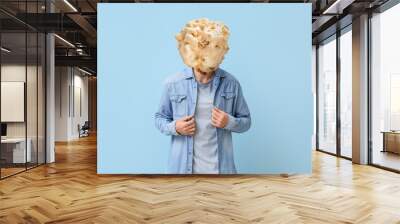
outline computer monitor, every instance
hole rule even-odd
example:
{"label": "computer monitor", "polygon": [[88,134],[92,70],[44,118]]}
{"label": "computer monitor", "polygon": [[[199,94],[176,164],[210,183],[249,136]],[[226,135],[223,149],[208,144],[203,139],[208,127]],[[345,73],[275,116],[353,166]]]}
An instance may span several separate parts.
{"label": "computer monitor", "polygon": [[5,123],[1,123],[1,134],[2,138],[3,136],[7,136],[7,124]]}

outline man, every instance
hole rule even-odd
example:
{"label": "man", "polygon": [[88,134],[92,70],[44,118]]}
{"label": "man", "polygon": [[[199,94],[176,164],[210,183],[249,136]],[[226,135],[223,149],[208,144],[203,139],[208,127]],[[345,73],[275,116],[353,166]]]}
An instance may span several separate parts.
{"label": "man", "polygon": [[188,67],[181,72],[167,79],[164,88],[159,109],[155,116],[156,127],[163,133],[172,136],[172,143],[169,162],[169,172],[181,174],[195,173],[206,174],[231,174],[236,173],[233,154],[232,132],[245,132],[250,128],[251,122],[250,113],[239,83],[230,73],[218,68],[228,50],[228,43],[229,30],[224,24],[206,19],[191,20],[176,37],[178,41],[178,47],[183,60]]}

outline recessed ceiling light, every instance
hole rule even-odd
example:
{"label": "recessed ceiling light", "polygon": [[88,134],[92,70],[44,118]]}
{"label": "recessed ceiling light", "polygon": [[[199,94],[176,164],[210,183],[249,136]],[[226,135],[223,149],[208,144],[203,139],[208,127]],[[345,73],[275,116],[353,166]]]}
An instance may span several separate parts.
{"label": "recessed ceiling light", "polygon": [[0,47],[1,51],[3,51],[7,53],[10,53],[12,51],[4,47],[1,47],[1,49]]}
{"label": "recessed ceiling light", "polygon": [[85,70],[78,67],[78,71],[79,70],[84,73],[91,76],[93,75],[89,72]]}
{"label": "recessed ceiling light", "polygon": [[65,43],[73,48],[75,48],[75,45],[74,45],[70,42],[60,36],[56,34],[53,35]]}
{"label": "recessed ceiling light", "polygon": [[64,3],[68,5],[73,11],[78,12],[78,11],[68,0],[64,0]]}
{"label": "recessed ceiling light", "polygon": [[322,14],[326,15],[327,14],[342,14],[344,9],[353,3],[356,0],[336,0],[325,10],[324,11]]}

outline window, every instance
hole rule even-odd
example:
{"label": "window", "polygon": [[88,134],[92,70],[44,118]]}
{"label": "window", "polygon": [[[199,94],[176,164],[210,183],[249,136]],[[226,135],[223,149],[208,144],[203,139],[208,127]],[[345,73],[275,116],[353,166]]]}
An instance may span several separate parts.
{"label": "window", "polygon": [[371,20],[372,59],[371,84],[371,122],[372,120],[371,128],[372,148],[370,156],[373,164],[397,170],[400,170],[400,76],[400,65],[399,61],[400,55],[400,34],[398,31],[398,25],[400,22],[400,5],[397,5],[379,14],[375,14]]}
{"label": "window", "polygon": [[320,44],[318,48],[318,100],[318,149],[332,153],[336,153],[336,74],[336,37],[334,36],[328,39],[325,43]]}
{"label": "window", "polygon": [[340,38],[340,123],[340,154],[345,157],[352,158],[352,38],[351,25],[342,31]]}

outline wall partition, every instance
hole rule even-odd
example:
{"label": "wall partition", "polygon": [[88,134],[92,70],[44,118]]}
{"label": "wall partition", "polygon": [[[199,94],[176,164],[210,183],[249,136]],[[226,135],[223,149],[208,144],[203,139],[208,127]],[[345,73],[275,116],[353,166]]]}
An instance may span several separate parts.
{"label": "wall partition", "polygon": [[[45,34],[17,19],[11,14],[0,11],[0,45],[1,49],[0,64],[0,83],[1,102],[0,109],[1,133],[0,156],[0,179],[5,178],[45,163],[45,57]],[[41,1],[27,2],[20,1],[18,5],[20,12],[38,12],[44,9],[39,6]],[[0,7],[7,3],[0,3]]]}
{"label": "wall partition", "polygon": [[[217,74],[225,75],[223,70],[232,72],[240,82],[241,90],[233,95],[227,96],[222,105],[215,105],[240,119],[240,124],[236,128],[249,121],[246,117],[248,113],[240,113],[230,110],[229,103],[235,104],[241,96],[242,89],[251,112],[251,128],[233,134],[233,143],[221,155],[229,151],[230,158],[220,158],[219,173],[247,173],[310,173],[312,122],[311,66],[311,5],[257,4],[196,4],[158,5],[144,4],[139,7],[135,4],[98,4],[98,53],[98,67],[99,102],[98,173],[193,173],[192,165],[193,148],[178,148],[170,150],[170,132],[158,129],[161,123],[167,122],[170,128],[173,120],[194,113],[188,106],[194,100],[181,91],[179,102],[162,92],[162,87],[169,74],[176,74],[186,67],[181,59],[174,37],[186,23],[194,18],[217,18],[229,26],[232,32],[229,41],[229,51]],[[122,29],[114,24],[122,24],[128,17],[132,22],[130,26],[145,31],[140,35],[132,29]],[[255,25],[254,17],[262,19],[265,27],[271,27],[267,30],[248,30]],[[163,110],[164,106],[158,107],[161,98],[167,107],[172,100],[174,106],[173,110]],[[131,149],[128,142],[117,139],[134,139],[136,147]],[[226,161],[231,161],[236,167],[223,168]],[[285,134],[287,130],[297,134],[291,136],[289,142]],[[147,18],[150,22],[144,27],[139,21]],[[281,108],[290,106],[290,110],[271,110],[271,108]],[[193,137],[179,136],[180,139],[192,141]],[[263,40],[262,44],[254,42],[254,36]],[[164,26],[162,30],[145,28]],[[269,52],[261,57],[256,55],[261,52]],[[126,57],[120,52],[132,52]],[[135,66],[135,72],[131,68],[133,62]],[[150,15],[157,12],[157,18]],[[296,39],[290,36],[296,32]],[[132,121],[131,117],[141,117]],[[238,12],[244,16],[237,17]],[[191,73],[190,68],[184,71]],[[250,59],[247,55],[255,55]],[[143,148],[147,150],[136,150]]]}
{"label": "wall partition", "polygon": [[26,32],[21,32],[17,33],[1,33],[1,45],[2,49],[1,56],[1,87],[1,104],[0,108],[1,114],[1,142],[0,146],[1,154],[1,178],[26,170],[27,163],[31,162],[31,148],[29,143],[27,151],[26,138],[26,118],[25,120],[26,110],[25,104],[27,67],[26,62]]}

